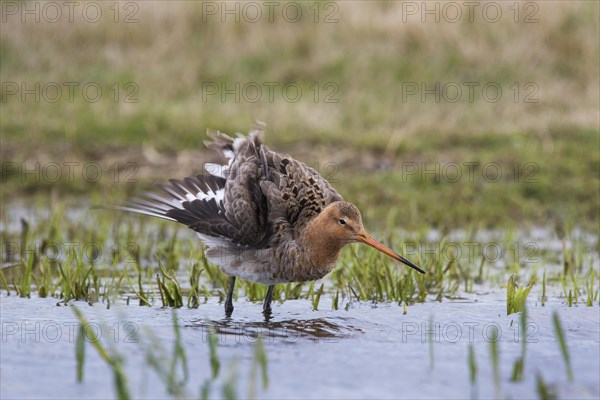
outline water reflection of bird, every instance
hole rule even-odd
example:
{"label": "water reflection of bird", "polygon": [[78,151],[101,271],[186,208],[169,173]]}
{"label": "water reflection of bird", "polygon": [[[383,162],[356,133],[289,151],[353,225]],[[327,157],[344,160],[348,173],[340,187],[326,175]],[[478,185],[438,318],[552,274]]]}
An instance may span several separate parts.
{"label": "water reflection of bird", "polygon": [[208,132],[213,141],[206,143],[207,147],[217,150],[230,161],[225,165],[208,164],[206,169],[211,174],[185,178],[181,180],[170,180],[170,184],[157,186],[165,193],[159,194],[147,192],[142,198],[129,201],[122,209],[179,222],[194,230],[207,246],[206,256],[231,277],[224,311],[229,317],[234,309],[232,299],[236,277],[269,286],[262,310],[267,318],[271,315],[271,302],[275,283],[300,282],[321,279],[334,268],[341,249],[347,244],[357,242],[365,243],[424,274],[420,268],[375,240],[365,231],[359,210],[352,204],[345,201],[317,171],[289,156],[273,152],[261,142],[264,125],[260,124],[246,137],[240,136],[234,139],[220,132]]}

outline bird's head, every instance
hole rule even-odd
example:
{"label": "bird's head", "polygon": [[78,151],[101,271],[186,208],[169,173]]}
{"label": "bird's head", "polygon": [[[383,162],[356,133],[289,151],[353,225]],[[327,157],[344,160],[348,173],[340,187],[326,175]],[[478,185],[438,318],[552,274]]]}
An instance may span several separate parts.
{"label": "bird's head", "polygon": [[339,201],[330,204],[323,210],[320,216],[321,223],[325,226],[325,230],[328,235],[341,243],[346,244],[359,242],[366,244],[387,255],[422,273],[426,273],[422,269],[379,242],[369,235],[364,228],[360,212],[356,206],[350,203],[343,201]]}

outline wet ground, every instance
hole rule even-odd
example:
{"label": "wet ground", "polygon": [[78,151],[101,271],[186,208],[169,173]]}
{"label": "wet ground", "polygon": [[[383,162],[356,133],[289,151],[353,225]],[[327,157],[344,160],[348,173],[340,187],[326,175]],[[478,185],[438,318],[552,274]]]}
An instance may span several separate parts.
{"label": "wet ground", "polygon": [[[234,375],[237,397],[244,398],[251,394],[252,363],[257,335],[263,335],[268,362],[268,389],[256,383],[258,398],[495,398],[538,398],[536,374],[561,398],[597,398],[600,394],[600,311],[598,306],[569,308],[557,300],[544,305],[529,301],[524,380],[516,383],[510,382],[513,366],[523,350],[518,314],[506,316],[504,293],[499,291],[471,295],[461,300],[416,304],[409,307],[407,315],[397,304],[351,303],[347,310],[328,310],[331,298],[322,298],[319,311],[313,311],[310,301],[294,300],[273,304],[274,319],[267,323],[263,322],[260,304],[239,300],[231,320],[224,320],[222,306],[214,299],[196,309],[176,309],[190,375],[184,385],[185,396],[199,398],[202,384],[211,377],[208,340],[208,329],[215,329],[219,343],[217,354],[221,364],[219,376],[211,385],[210,398],[222,398],[224,382]],[[57,299],[23,298],[0,296],[2,337],[0,360],[1,398],[114,398],[115,394],[112,371],[87,342],[83,382],[77,385],[75,347],[78,321],[70,306],[56,306]],[[91,307],[83,302],[74,302],[95,329],[103,334],[102,341],[111,352],[115,350],[124,358],[129,390],[135,398],[162,398],[168,396],[165,385],[145,360],[150,350],[167,366],[171,360],[175,338],[171,309],[115,304],[108,310],[101,303]],[[552,320],[553,310],[558,310],[566,338],[575,379],[569,382]],[[495,386],[490,350],[494,327],[498,328],[500,380]],[[469,376],[468,349],[473,344],[477,368],[475,385],[471,385]]]}

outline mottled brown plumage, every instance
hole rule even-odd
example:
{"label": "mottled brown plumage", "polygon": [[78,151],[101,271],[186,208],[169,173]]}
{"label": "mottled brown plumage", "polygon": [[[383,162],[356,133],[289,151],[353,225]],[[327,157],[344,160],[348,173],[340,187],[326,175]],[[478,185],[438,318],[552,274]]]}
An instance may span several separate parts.
{"label": "mottled brown plumage", "polygon": [[275,283],[308,281],[322,278],[333,269],[343,246],[355,242],[366,243],[421,272],[419,268],[371,238],[364,229],[359,210],[352,204],[344,201],[341,195],[316,171],[291,157],[271,151],[262,141],[264,125],[259,124],[247,137],[239,135],[235,139],[219,132],[209,132],[212,141],[206,143],[207,147],[214,149],[228,159],[227,165],[210,164],[205,167],[210,174],[170,181],[170,185],[159,185],[164,194],[145,193],[142,199],[132,199],[122,209],[150,215],[183,223],[196,232],[208,247],[206,254],[208,259],[219,265],[224,272],[233,277],[225,309],[229,315],[233,309],[231,298],[235,277],[270,285],[264,312],[270,312],[270,296]]}

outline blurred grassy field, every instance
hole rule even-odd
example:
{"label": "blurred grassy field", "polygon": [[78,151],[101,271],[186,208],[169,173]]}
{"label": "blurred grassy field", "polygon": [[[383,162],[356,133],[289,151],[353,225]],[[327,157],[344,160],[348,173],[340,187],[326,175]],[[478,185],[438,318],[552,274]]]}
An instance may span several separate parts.
{"label": "blurred grassy field", "polygon": [[[201,172],[203,162],[216,160],[202,148],[206,128],[244,133],[255,119],[268,122],[267,144],[320,167],[347,199],[356,202],[373,222],[384,219],[398,225],[456,227],[474,223],[495,227],[525,223],[552,224],[561,221],[598,229],[600,200],[599,63],[599,3],[592,1],[569,1],[502,3],[502,18],[492,24],[476,10],[471,23],[465,15],[455,23],[421,14],[411,15],[408,7],[421,2],[314,2],[292,3],[301,7],[303,17],[296,23],[282,13],[287,3],[281,2],[268,22],[267,8],[259,2],[263,15],[259,22],[248,22],[255,14],[223,15],[224,2],[161,2],[118,3],[117,19],[113,2],[102,3],[102,18],[96,23],[86,22],[77,11],[73,23],[64,18],[55,23],[22,19],[3,10],[0,66],[3,84],[1,118],[2,202],[27,198],[106,193],[108,186],[116,197],[163,179]],[[36,163],[93,162],[105,169],[104,178],[96,182],[65,174],[57,183],[23,174],[23,169]],[[42,93],[39,103],[21,90],[54,82],[63,88],[60,98],[52,103],[54,92]],[[96,103],[86,100],[80,88],[91,82],[102,87],[102,95]],[[136,184],[126,184],[127,163],[134,163]],[[503,175],[492,180],[483,168],[494,163]],[[71,102],[64,82],[78,83]],[[108,171],[117,162],[123,172],[118,180]],[[286,85],[302,88],[301,96],[281,90]],[[503,91],[497,102],[494,90],[483,93],[482,88],[490,85]],[[220,89],[234,89],[239,84],[238,99]],[[457,179],[450,169],[460,165],[463,176]],[[472,100],[468,94],[468,84],[475,85]],[[274,88],[272,98],[268,95],[266,83]],[[470,180],[467,165],[475,165]],[[457,86],[463,91],[455,102]],[[422,98],[423,87],[432,91]],[[251,89],[261,87],[261,96]],[[407,91],[419,87],[415,95]]]}

